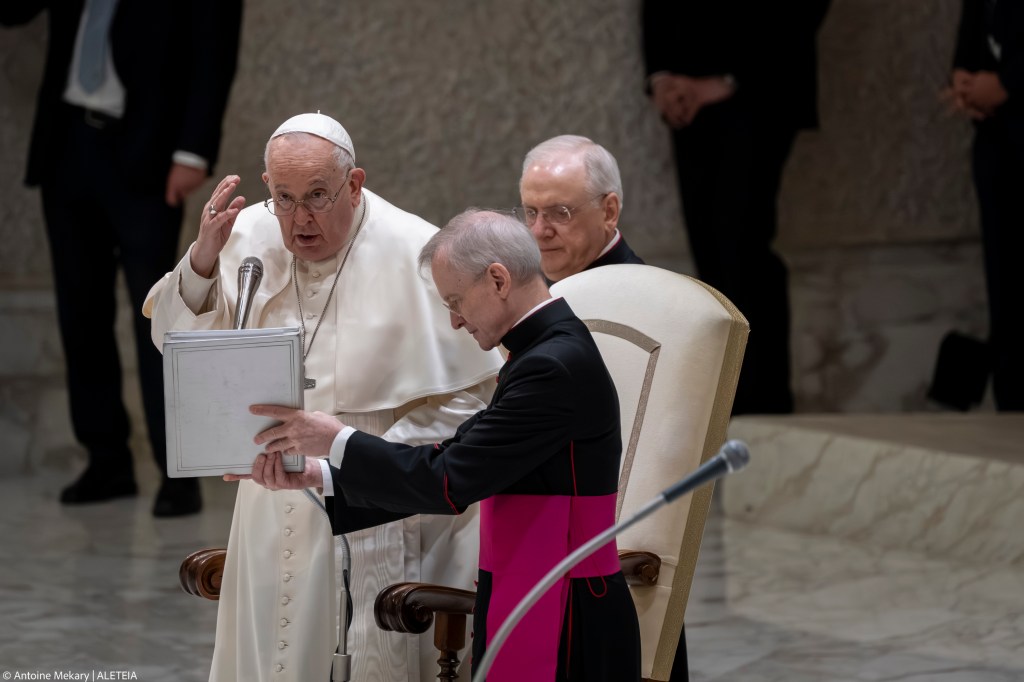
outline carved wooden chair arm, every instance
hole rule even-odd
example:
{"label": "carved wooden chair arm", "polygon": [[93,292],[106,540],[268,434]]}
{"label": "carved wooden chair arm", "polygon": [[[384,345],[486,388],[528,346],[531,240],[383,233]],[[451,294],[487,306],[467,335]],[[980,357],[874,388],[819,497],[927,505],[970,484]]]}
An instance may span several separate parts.
{"label": "carved wooden chair arm", "polygon": [[472,615],[475,602],[475,592],[425,583],[405,582],[391,585],[383,589],[376,598],[374,606],[374,615],[378,626],[383,630],[417,634],[425,632],[431,627],[435,613],[443,613],[453,615]]}
{"label": "carved wooden chair arm", "polygon": [[660,572],[661,560],[659,556],[650,552],[620,549],[619,551],[620,566],[627,583],[632,586],[653,586],[657,584]]}
{"label": "carved wooden chair arm", "polygon": [[466,645],[467,616],[474,612],[475,592],[431,584],[406,582],[391,585],[383,589],[375,599],[374,614],[377,625],[383,630],[417,634],[425,632],[434,624],[434,645],[439,653],[439,681],[452,681],[458,678],[459,659],[458,654]]}
{"label": "carved wooden chair arm", "polygon": [[218,600],[220,591],[226,553],[226,548],[209,548],[197,551],[189,555],[182,561],[179,571],[179,578],[182,589],[190,594],[212,600]]}
{"label": "carved wooden chair arm", "polygon": [[[378,627],[384,630],[416,634],[426,632],[432,624],[435,612],[451,615],[472,615],[474,606],[475,592],[425,583],[405,582],[388,586],[379,593],[375,601],[374,614]],[[628,584],[638,586],[652,586],[656,584],[660,573],[661,560],[659,556],[650,552],[630,550],[619,550],[620,565]]]}

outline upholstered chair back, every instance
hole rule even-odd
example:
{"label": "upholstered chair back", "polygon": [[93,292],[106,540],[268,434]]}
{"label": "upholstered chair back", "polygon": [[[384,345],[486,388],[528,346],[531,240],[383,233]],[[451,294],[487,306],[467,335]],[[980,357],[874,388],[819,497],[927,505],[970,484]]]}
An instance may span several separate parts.
{"label": "upholstered chair back", "polygon": [[[563,297],[592,331],[616,386],[620,403],[623,446],[617,516],[622,521],[661,492],[715,454],[724,441],[749,327],[744,317],[722,294],[695,279],[652,266],[631,264],[600,267],[574,275],[553,285],[551,294]],[[651,551],[662,559],[656,586],[631,586],[641,625],[643,677],[654,680],[668,680],[690,590],[713,487],[707,486],[674,502],[617,537],[619,550]]]}

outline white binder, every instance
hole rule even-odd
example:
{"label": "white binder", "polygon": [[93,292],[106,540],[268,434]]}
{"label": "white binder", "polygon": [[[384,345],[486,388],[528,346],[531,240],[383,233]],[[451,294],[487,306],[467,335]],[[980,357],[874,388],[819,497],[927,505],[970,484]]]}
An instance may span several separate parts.
{"label": "white binder", "polygon": [[[263,449],[252,442],[255,435],[280,422],[251,414],[248,406],[255,404],[270,404],[296,408],[303,408],[303,357],[298,327],[258,329],[183,331],[167,332],[164,337],[163,356],[168,476],[173,477],[220,476],[226,473],[249,474],[256,457]],[[285,455],[285,471],[303,472],[305,464],[303,455]]]}

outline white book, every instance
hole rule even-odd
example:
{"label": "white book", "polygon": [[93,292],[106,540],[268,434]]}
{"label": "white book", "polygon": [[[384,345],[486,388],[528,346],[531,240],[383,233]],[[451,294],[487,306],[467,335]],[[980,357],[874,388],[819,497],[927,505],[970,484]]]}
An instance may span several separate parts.
{"label": "white book", "polygon": [[[248,408],[254,404],[270,404],[303,409],[303,357],[298,327],[259,329],[182,331],[169,332],[164,335],[163,355],[168,475],[172,477],[220,476],[227,473],[250,474],[254,460],[263,449],[252,442],[255,435],[281,422],[251,414]],[[303,471],[305,464],[303,455],[285,455],[285,471]]]}

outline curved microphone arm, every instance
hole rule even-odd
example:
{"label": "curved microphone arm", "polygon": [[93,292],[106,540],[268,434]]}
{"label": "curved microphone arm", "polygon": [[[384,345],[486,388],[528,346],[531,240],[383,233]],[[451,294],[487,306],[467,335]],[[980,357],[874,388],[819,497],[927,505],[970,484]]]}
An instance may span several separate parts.
{"label": "curved microphone arm", "polygon": [[484,682],[502,646],[521,619],[543,595],[549,589],[570,570],[612,539],[618,534],[644,519],[658,509],[700,486],[746,466],[749,462],[750,456],[747,446],[740,440],[730,440],[723,445],[718,453],[695,471],[662,492],[627,519],[609,528],[578,548],[550,570],[522,599],[506,619],[487,647],[485,654],[473,675],[472,682]]}

